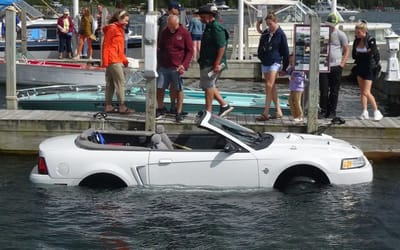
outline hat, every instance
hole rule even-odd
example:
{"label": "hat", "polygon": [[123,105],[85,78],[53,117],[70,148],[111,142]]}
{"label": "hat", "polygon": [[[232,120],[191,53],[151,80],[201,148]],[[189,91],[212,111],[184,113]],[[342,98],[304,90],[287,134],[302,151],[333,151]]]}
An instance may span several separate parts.
{"label": "hat", "polygon": [[181,5],[177,2],[173,2],[168,5],[168,10],[175,9],[180,10],[181,9]]}
{"label": "hat", "polygon": [[198,14],[211,14],[216,15],[218,14],[218,10],[216,6],[214,5],[205,5],[203,6],[202,6],[198,9],[199,10],[194,13]]}
{"label": "hat", "polygon": [[70,13],[68,9],[66,7],[63,11],[64,14],[69,14]]}
{"label": "hat", "polygon": [[340,19],[337,13],[330,13],[327,18],[326,23],[332,25],[336,25],[338,24]]}

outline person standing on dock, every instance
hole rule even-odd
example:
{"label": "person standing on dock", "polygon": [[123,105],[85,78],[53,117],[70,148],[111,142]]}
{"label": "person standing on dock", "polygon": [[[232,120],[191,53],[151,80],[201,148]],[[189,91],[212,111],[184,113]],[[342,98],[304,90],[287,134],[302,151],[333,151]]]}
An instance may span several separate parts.
{"label": "person standing on dock", "polygon": [[289,58],[290,65],[286,70],[290,77],[289,90],[290,88],[289,100],[289,104],[292,117],[294,122],[303,122],[302,97],[304,91],[304,87],[305,81],[306,76],[304,71],[300,71],[295,69],[294,60],[294,56],[292,53]]}
{"label": "person standing on dock", "polygon": [[193,13],[191,19],[189,23],[189,27],[188,29],[191,34],[192,40],[193,40],[193,44],[194,52],[192,62],[196,62],[200,53],[202,35],[203,35],[205,25],[200,21],[198,14],[194,13]]}
{"label": "person standing on dock", "polygon": [[326,24],[330,26],[330,40],[329,49],[330,47],[329,58],[330,72],[324,73],[320,73],[319,78],[319,82],[320,98],[319,102],[320,110],[318,116],[320,118],[332,118],[336,117],[336,111],[338,100],[342,74],[343,69],[347,61],[350,51],[347,37],[345,33],[336,27],[340,21],[339,17],[336,13],[332,13],[327,16]]}
{"label": "person standing on dock", "polygon": [[57,21],[57,27],[59,39],[59,49],[58,47],[59,55],[59,59],[63,58],[64,51],[66,50],[68,59],[72,59],[72,47],[71,43],[72,39],[72,35],[74,28],[74,24],[72,19],[67,8],[65,8],[63,12],[63,16],[59,17]]}
{"label": "person standing on dock", "polygon": [[[108,25],[103,28],[103,32],[104,36],[102,48],[102,66],[106,68],[106,94],[105,113],[116,113],[125,114],[133,113],[135,111],[128,108],[125,103],[125,79],[123,67],[128,67],[128,60],[124,52],[124,26],[128,24],[129,18],[129,13],[123,9],[114,14],[110,20]],[[119,108],[117,112],[112,105],[112,99],[115,91],[119,102]]]}
{"label": "person standing on dock", "polygon": [[360,120],[369,119],[369,114],[367,108],[368,101],[370,103],[374,111],[374,115],[373,120],[377,121],[381,120],[383,116],[379,110],[376,102],[374,97],[371,92],[372,83],[376,78],[379,73],[380,69],[380,57],[375,38],[369,35],[367,31],[367,23],[362,21],[355,26],[355,39],[353,43],[352,56],[355,61],[356,66],[355,69],[358,84],[360,88],[361,95],[362,113],[359,117]]}
{"label": "person standing on dock", "polygon": [[85,7],[84,6],[81,19],[79,27],[79,42],[76,59],[80,59],[85,39],[87,43],[88,56],[89,60],[91,60],[93,51],[92,46],[92,40],[94,37],[93,30],[95,30],[95,24],[93,16],[90,13],[89,8]]}
{"label": "person standing on dock", "polygon": [[234,108],[227,103],[223,98],[216,87],[216,83],[222,71],[227,68],[226,51],[229,35],[225,28],[215,19],[218,14],[218,8],[214,5],[206,5],[199,8],[200,9],[196,12],[200,17],[201,21],[206,24],[205,30],[201,42],[200,56],[198,60],[200,68],[200,86],[205,92],[205,104],[207,112],[212,112],[212,103],[214,99],[217,100],[220,106],[219,116],[223,117],[230,113]]}
{"label": "person standing on dock", "polygon": [[[257,121],[265,121],[271,119],[281,118],[283,114],[279,102],[275,83],[278,73],[285,74],[285,71],[289,64],[289,50],[286,35],[279,25],[275,13],[271,12],[267,14],[265,20],[268,28],[261,34],[258,50],[258,57],[261,61],[262,72],[264,73],[265,85],[266,100],[264,112],[259,116],[255,117]],[[271,101],[273,101],[276,109],[276,113],[272,115],[269,114]]]}
{"label": "person standing on dock", "polygon": [[169,86],[170,84],[174,84],[174,89],[176,92],[176,122],[179,122],[183,120],[183,113],[182,115],[184,93],[183,90],[183,81],[182,77],[185,71],[189,68],[193,55],[193,44],[188,30],[179,23],[179,17],[176,15],[169,15],[167,22],[167,29],[162,30],[158,43],[157,54],[158,52],[159,63],[157,83],[157,101],[158,107],[156,111],[157,118],[167,109],[164,106],[164,99],[165,91]]}

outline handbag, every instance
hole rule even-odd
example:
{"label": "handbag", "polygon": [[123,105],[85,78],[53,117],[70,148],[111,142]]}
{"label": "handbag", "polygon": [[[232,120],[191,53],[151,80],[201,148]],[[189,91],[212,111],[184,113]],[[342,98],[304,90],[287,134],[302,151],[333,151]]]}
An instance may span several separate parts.
{"label": "handbag", "polygon": [[89,37],[90,39],[95,41],[96,39],[97,41],[97,37],[93,34],[92,33]]}

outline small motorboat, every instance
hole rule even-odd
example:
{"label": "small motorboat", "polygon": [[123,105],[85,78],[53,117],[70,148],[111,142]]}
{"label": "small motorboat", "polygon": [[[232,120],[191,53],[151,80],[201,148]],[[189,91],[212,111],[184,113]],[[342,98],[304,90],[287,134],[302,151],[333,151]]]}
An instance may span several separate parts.
{"label": "small motorboat", "polygon": [[[56,110],[85,111],[104,111],[105,93],[105,87],[100,85],[97,86],[60,85],[56,86],[39,87],[17,90],[18,106],[23,109]],[[220,94],[234,109],[233,113],[240,114],[262,114],[265,106],[265,94],[251,93],[241,93],[237,92],[221,91]],[[196,113],[200,110],[204,109],[205,101],[204,91],[200,89],[186,87],[184,91],[183,111],[191,113]],[[133,84],[132,87],[127,88],[125,98],[125,102],[127,106],[134,109],[139,112],[144,112],[146,105],[146,89],[144,85]],[[280,105],[284,114],[289,114],[290,112],[287,95],[280,95]],[[164,101],[168,109],[170,105],[169,91],[167,89]],[[136,82],[139,80],[131,78],[140,77],[133,73],[129,79],[128,77],[128,82]],[[214,101],[213,106],[213,110],[218,110],[219,106],[218,102]],[[114,95],[114,105],[119,106],[116,98]],[[272,105],[270,110],[275,111],[275,107]]]}

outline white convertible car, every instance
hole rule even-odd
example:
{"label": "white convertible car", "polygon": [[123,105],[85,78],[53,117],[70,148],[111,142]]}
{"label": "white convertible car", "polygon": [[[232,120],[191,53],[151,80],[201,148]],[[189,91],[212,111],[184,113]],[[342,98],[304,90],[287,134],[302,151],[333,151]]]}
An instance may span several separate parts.
{"label": "white convertible car", "polygon": [[33,169],[30,175],[31,182],[45,184],[120,187],[130,186],[167,185],[176,185],[222,187],[274,188],[282,190],[299,180],[321,185],[331,184],[344,185],[371,182],[373,177],[372,166],[359,148],[344,141],[325,135],[317,135],[288,133],[258,133],[205,111],[199,113],[196,119],[199,130],[172,134],[164,132],[162,126],[158,125],[156,133],[141,131],[110,131],[88,130],[79,135],[61,136],[47,139],[40,144],[38,164]]}

